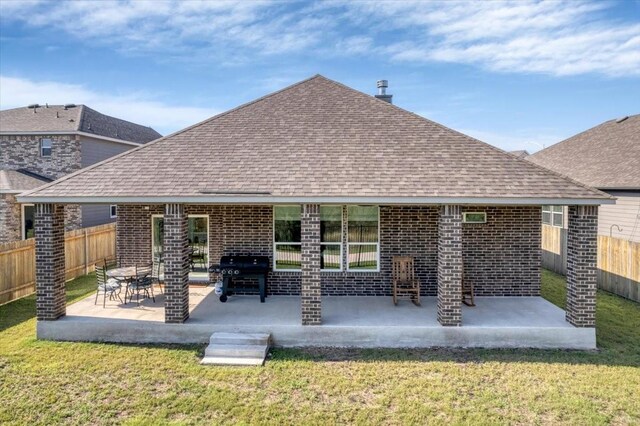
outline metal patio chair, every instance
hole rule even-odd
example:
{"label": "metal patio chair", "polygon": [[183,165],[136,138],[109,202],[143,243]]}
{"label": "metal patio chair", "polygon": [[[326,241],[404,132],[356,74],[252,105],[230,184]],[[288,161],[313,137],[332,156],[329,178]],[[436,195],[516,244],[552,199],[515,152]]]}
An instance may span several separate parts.
{"label": "metal patio chair", "polygon": [[140,304],[140,293],[143,293],[143,297],[151,298],[155,304],[155,297],[153,291],[153,279],[152,277],[153,263],[149,263],[141,266],[136,266],[136,277],[128,284],[125,295],[125,304],[127,296],[129,296],[129,302],[132,302],[133,296],[135,293],[138,307]]}
{"label": "metal patio chair", "polygon": [[415,277],[414,262],[414,258],[410,256],[393,256],[392,261],[392,273],[393,295],[393,302],[396,306],[400,297],[409,297],[412,302],[417,306],[420,306],[420,281]]}
{"label": "metal patio chair", "polygon": [[112,300],[116,297],[122,302],[122,298],[120,296],[122,285],[119,281],[114,278],[108,278],[106,272],[107,269],[106,264],[106,260],[95,264],[95,269],[97,282],[96,297],[94,304],[97,304],[98,298],[101,292],[103,295],[103,308],[105,308],[107,295],[109,295],[109,299]]}

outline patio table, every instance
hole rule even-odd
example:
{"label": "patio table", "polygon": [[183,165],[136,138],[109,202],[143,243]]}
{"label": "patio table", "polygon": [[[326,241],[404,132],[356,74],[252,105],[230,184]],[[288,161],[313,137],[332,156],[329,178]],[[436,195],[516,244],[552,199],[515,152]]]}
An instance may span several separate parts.
{"label": "patio table", "polygon": [[115,268],[107,271],[106,273],[108,277],[116,279],[122,281],[131,281],[137,277],[137,271],[135,266],[131,266],[129,267],[125,267]]}

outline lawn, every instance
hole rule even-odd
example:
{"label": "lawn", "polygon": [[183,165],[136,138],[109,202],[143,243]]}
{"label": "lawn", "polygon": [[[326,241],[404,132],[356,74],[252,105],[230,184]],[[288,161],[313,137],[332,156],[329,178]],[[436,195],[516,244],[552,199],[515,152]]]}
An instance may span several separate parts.
{"label": "lawn", "polygon": [[[0,423],[17,424],[195,424],[206,423],[339,424],[343,423],[386,424],[514,423],[519,424],[640,424],[640,304],[599,291],[597,310],[599,351],[485,350],[275,350],[264,368],[202,367],[198,364],[204,346],[140,346],[84,343],[60,343],[35,340],[35,299],[31,297],[0,307]],[[543,295],[561,307],[565,298],[563,277],[545,271],[543,275]],[[90,275],[71,282],[67,294],[70,302],[85,296],[93,289],[93,279]]]}

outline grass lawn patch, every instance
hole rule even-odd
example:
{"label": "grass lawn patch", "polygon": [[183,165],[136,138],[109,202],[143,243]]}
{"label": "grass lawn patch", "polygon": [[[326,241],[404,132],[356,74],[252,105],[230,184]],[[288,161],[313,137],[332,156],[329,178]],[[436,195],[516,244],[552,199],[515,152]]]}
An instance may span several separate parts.
{"label": "grass lawn patch", "polygon": [[[524,350],[370,350],[319,348],[302,350],[274,349],[265,368],[203,367],[198,364],[205,346],[128,345],[48,342],[35,340],[35,297],[31,296],[0,307],[0,424],[242,424],[261,423],[284,424],[402,424],[501,423],[530,424],[640,424],[640,304],[598,291],[597,308],[598,351]],[[564,277],[543,271],[543,296],[562,308],[565,302]],[[69,282],[67,296],[69,303],[93,292],[95,277],[88,276]]]}

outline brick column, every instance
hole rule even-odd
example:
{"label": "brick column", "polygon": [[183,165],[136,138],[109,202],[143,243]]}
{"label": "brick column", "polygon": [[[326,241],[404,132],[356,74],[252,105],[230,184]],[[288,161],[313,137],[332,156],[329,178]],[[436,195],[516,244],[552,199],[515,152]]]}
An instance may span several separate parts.
{"label": "brick column", "polygon": [[597,246],[598,206],[568,206],[567,260],[567,291],[566,320],[576,327],[595,327],[596,294],[597,284]]}
{"label": "brick column", "polygon": [[55,320],[66,314],[65,262],[64,235],[64,206],[53,204],[35,204],[35,245],[36,267],[36,315],[38,320]]}
{"label": "brick column", "polygon": [[189,300],[188,285],[189,263],[188,240],[188,221],[183,204],[167,204],[165,208],[164,223],[164,263],[165,323],[181,323],[187,320],[189,316]]}
{"label": "brick column", "polygon": [[302,325],[319,325],[321,322],[321,290],[320,267],[320,224],[319,205],[313,204],[306,204],[302,206],[301,229],[302,244],[301,269],[302,276],[301,285]]}
{"label": "brick column", "polygon": [[438,246],[437,295],[438,321],[444,326],[460,326],[462,318],[461,309],[462,281],[462,222],[461,207],[456,205],[445,205],[440,208],[438,224]]}

